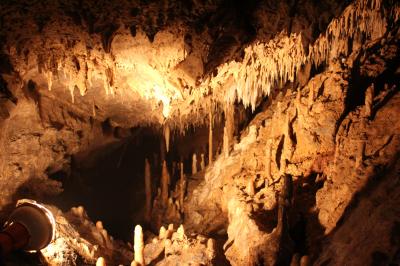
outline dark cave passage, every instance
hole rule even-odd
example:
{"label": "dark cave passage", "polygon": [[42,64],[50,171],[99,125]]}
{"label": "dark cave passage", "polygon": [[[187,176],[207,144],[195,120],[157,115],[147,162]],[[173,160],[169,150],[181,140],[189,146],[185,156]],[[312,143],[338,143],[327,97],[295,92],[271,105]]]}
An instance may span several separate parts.
{"label": "dark cave passage", "polygon": [[[90,218],[94,221],[102,221],[105,227],[113,237],[127,241],[132,241],[134,224],[143,223],[143,209],[145,200],[144,187],[144,160],[151,157],[159,151],[159,137],[153,133],[150,129],[145,129],[141,136],[136,138],[129,138],[103,147],[82,156],[77,156],[73,157],[70,176],[64,174],[62,181],[64,189],[64,191],[60,196],[54,199],[55,204],[65,210],[75,206],[83,206],[86,210]],[[56,179],[60,177],[52,176]],[[154,173],[155,178],[158,175]]]}
{"label": "dark cave passage", "polygon": [[[183,135],[178,132],[173,132],[170,141],[170,151],[166,152],[165,141],[162,131],[149,127],[145,128],[137,128],[132,136],[112,142],[89,152],[74,155],[71,159],[71,168],[68,173],[61,170],[49,175],[49,178],[62,182],[63,192],[49,202],[58,206],[64,211],[77,206],[83,206],[92,221],[101,221],[109,233],[117,239],[131,242],[133,238],[133,229],[136,224],[142,224],[147,231],[152,229],[144,217],[146,196],[145,192],[144,173],[145,159],[149,160],[151,167],[152,199],[157,195],[157,190],[161,185],[160,183],[162,160],[166,160],[168,170],[171,177],[170,190],[174,188],[179,177],[179,167],[178,162],[184,161],[184,174],[190,175],[192,170],[192,154],[197,154],[197,167],[200,171],[202,158],[204,158],[204,163],[208,165],[208,126],[193,127]],[[221,125],[217,120],[214,131],[214,148],[216,154],[221,152]]]}

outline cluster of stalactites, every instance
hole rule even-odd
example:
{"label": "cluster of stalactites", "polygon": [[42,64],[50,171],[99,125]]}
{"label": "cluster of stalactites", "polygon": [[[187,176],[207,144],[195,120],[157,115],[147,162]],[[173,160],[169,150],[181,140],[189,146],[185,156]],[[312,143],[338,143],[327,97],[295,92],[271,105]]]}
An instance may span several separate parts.
{"label": "cluster of stalactites", "polygon": [[[67,47],[63,40],[65,37],[61,36],[58,42],[51,36],[51,32],[44,33],[43,43],[39,42],[41,46],[33,50],[39,51],[35,57],[33,53],[21,55],[27,66],[31,63],[35,62],[38,68],[38,72],[43,74],[47,81],[48,90],[51,90],[55,81],[67,84],[67,87],[71,95],[72,102],[74,102],[76,88],[81,96],[85,95],[88,89],[92,87],[94,81],[101,81],[107,95],[114,95],[115,91],[114,86],[116,65],[111,55],[102,51],[101,49],[90,49],[83,43],[92,43],[90,36],[84,35],[79,37],[83,40],[76,41],[75,45],[71,47]],[[33,45],[37,45],[36,42],[32,42]],[[43,50],[44,46],[48,49]],[[36,47],[32,46],[31,50]]]}
{"label": "cluster of stalactites", "polygon": [[[246,107],[251,106],[253,111],[257,105],[257,101],[261,96],[270,94],[272,88],[294,81],[296,73],[306,62],[310,62],[317,66],[343,56],[347,56],[352,51],[359,49],[362,41],[374,40],[383,36],[387,27],[387,16],[392,17],[396,22],[400,16],[400,5],[396,4],[390,11],[382,9],[382,0],[357,0],[346,8],[340,17],[336,18],[329,24],[325,33],[321,34],[314,44],[309,47],[307,55],[301,40],[301,35],[282,32],[273,39],[266,43],[259,43],[253,44],[246,48],[243,63],[231,62],[219,67],[217,76],[209,81],[208,85],[214,88],[223,87],[227,79],[233,77],[234,81],[224,88],[225,92],[224,102],[231,103],[239,99]],[[349,43],[353,43],[353,47],[349,47]]]}
{"label": "cluster of stalactites", "polygon": [[[259,97],[263,95],[269,95],[273,87],[278,84],[282,84],[288,81],[293,82],[297,71],[305,61],[306,57],[304,49],[302,45],[301,35],[293,34],[289,36],[283,32],[267,43],[259,43],[249,46],[245,49],[245,56],[242,63],[235,62],[231,62],[221,67],[219,72],[222,73],[223,77],[229,76],[233,77],[233,84],[227,89],[224,100],[229,103],[233,103],[237,99],[241,100],[245,107],[251,106],[254,111]],[[223,84],[220,79],[217,77],[210,81],[212,87],[219,86],[216,84]]]}
{"label": "cluster of stalactites", "polygon": [[[327,29],[309,48],[307,54],[303,46],[300,34],[282,32],[267,43],[254,43],[245,48],[245,55],[242,62],[230,62],[218,67],[218,74],[214,77],[207,79],[189,95],[184,96],[195,101],[188,109],[194,109],[189,114],[187,110],[170,110],[176,121],[170,126],[179,128],[184,131],[186,120],[190,116],[189,123],[207,123],[193,113],[201,114],[208,109],[209,100],[204,99],[204,95],[211,95],[211,102],[231,104],[237,100],[242,101],[245,106],[255,109],[258,101],[262,96],[270,94],[273,88],[277,88],[289,81],[294,82],[297,72],[306,62],[310,62],[317,66],[341,56],[346,56],[352,51],[359,49],[362,41],[373,40],[383,36],[387,26],[388,16],[395,22],[400,18],[400,3],[395,3],[388,11],[382,4],[382,0],[357,0],[345,9],[341,16],[332,20]],[[51,53],[38,54],[36,59],[39,72],[44,74],[47,80],[48,88],[51,89],[55,80],[64,80],[67,84],[73,101],[76,87],[83,96],[96,80],[102,82],[107,95],[115,93],[116,68],[120,67],[110,54],[98,49],[89,49],[83,44],[93,37],[87,36],[81,36],[83,41],[77,41],[76,45],[71,48],[53,49]],[[49,36],[44,47],[57,47],[64,44],[54,43]],[[25,61],[30,61],[32,55],[27,55]],[[174,104],[174,109],[180,109],[179,105]],[[186,99],[172,99],[179,102]],[[348,47],[351,42],[353,47]],[[36,50],[40,51],[39,46]]]}
{"label": "cluster of stalactites", "polygon": [[[325,33],[320,35],[314,45],[310,46],[308,59],[318,66],[324,62],[344,56],[348,55],[350,51],[359,49],[364,35],[365,40],[373,40],[382,37],[386,31],[387,23],[387,12],[383,12],[381,2],[381,0],[359,0],[348,6],[344,11],[340,17],[333,19],[331,23],[329,24]],[[399,6],[393,8],[392,12],[398,13],[399,9]],[[352,40],[353,47],[349,47],[349,40]]]}

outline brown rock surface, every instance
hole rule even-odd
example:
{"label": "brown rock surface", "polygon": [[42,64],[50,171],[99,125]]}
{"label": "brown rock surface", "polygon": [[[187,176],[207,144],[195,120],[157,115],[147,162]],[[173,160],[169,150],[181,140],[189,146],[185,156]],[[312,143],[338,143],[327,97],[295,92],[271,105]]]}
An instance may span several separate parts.
{"label": "brown rock surface", "polygon": [[[400,243],[399,153],[400,149],[400,78],[400,4],[395,1],[367,0],[341,1],[198,1],[6,1],[0,2],[0,221],[5,220],[16,200],[24,197],[63,205],[54,208],[59,232],[56,240],[39,255],[50,265],[94,265],[99,257],[103,257],[107,265],[130,264],[133,258],[132,236],[125,232],[140,223],[144,230],[144,261],[150,265],[289,265],[373,265],[399,263]],[[15,253],[10,257],[10,265],[34,265],[39,259]],[[85,202],[88,213],[82,208],[70,209],[73,199]],[[112,239],[107,226],[113,233],[124,234],[126,243]],[[108,220],[94,224],[90,219],[96,219],[103,214]],[[145,211],[143,204],[145,196],[148,200]],[[171,224],[185,226],[177,230]],[[145,187],[145,157],[147,178]],[[161,229],[160,237],[153,237]]]}

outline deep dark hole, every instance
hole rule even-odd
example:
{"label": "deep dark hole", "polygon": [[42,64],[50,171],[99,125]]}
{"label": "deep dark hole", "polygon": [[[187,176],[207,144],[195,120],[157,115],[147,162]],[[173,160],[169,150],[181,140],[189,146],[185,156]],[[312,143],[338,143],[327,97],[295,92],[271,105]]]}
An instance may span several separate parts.
{"label": "deep dark hole", "polygon": [[[50,177],[63,183],[64,192],[54,199],[54,204],[65,211],[74,206],[83,205],[88,214],[89,218],[95,222],[101,220],[106,228],[113,237],[127,241],[132,241],[133,229],[136,224],[143,224],[143,209],[145,201],[144,188],[144,162],[146,157],[153,157],[153,153],[158,153],[159,147],[159,136],[151,134],[144,134],[138,139],[129,138],[103,147],[84,155],[75,155],[71,167],[71,173],[68,177],[65,172],[60,171],[52,174]],[[152,181],[158,186],[155,173]],[[150,160],[154,163],[154,159]]]}

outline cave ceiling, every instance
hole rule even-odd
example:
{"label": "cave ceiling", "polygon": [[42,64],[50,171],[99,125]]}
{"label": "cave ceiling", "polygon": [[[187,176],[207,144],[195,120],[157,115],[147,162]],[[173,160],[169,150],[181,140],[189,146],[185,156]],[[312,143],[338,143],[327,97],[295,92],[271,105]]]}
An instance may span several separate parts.
{"label": "cave ceiling", "polygon": [[[327,30],[329,22],[340,14],[349,3],[345,1],[232,1],[196,1],[112,1],[2,1],[0,11],[2,58],[1,72],[10,95],[17,94],[18,88],[25,88],[26,94],[36,98],[39,108],[45,108],[41,101],[72,105],[75,112],[84,114],[100,121],[108,121],[116,126],[129,127],[140,125],[168,125],[182,130],[189,125],[207,123],[209,114],[236,101],[254,109],[259,103],[261,97],[293,80],[297,70],[310,61],[311,54],[320,54],[327,42],[316,42]],[[327,55],[317,56],[318,60],[323,61]]]}

